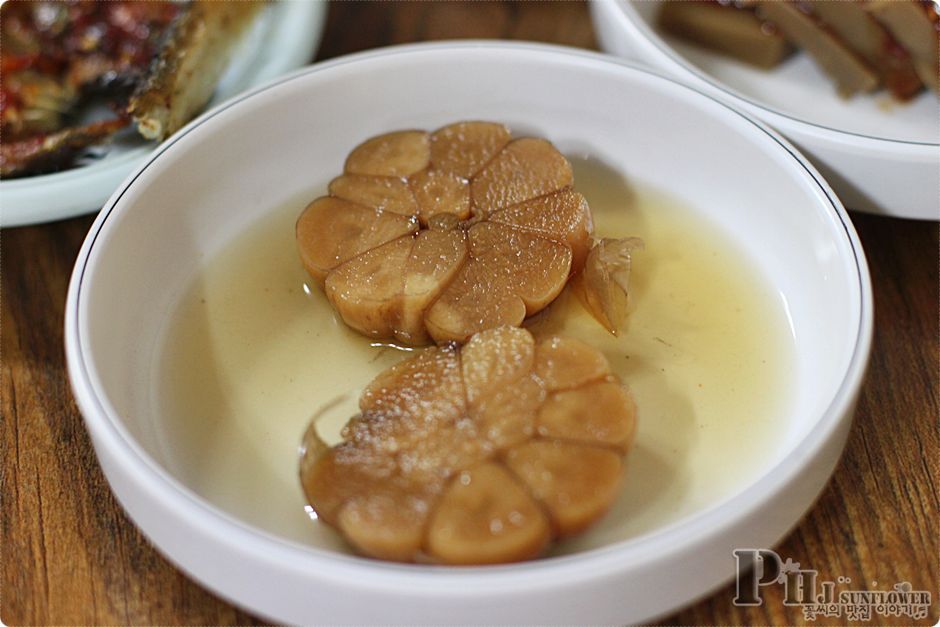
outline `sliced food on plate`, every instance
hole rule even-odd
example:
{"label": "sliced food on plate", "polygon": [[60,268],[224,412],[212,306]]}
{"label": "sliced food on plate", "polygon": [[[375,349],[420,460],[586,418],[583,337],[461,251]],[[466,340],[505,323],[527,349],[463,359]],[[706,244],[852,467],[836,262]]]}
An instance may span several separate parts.
{"label": "sliced food on plate", "polygon": [[834,84],[840,95],[847,97],[884,88],[898,101],[908,101],[925,88],[940,92],[940,9],[935,0],[851,0],[835,2],[809,2],[797,0],[692,0],[687,2],[663,2],[658,19],[660,27],[673,35],[759,67],[771,68],[779,64],[795,50],[801,50],[810,56]]}

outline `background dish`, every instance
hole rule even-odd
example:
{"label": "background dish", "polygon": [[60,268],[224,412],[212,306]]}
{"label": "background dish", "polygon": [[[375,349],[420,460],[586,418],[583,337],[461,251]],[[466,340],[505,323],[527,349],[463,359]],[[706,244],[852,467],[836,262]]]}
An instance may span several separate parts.
{"label": "background dish", "polygon": [[[0,211],[0,226],[9,227],[51,221],[97,211],[125,177],[141,164],[154,149],[155,144],[144,140],[135,134],[125,133],[111,145],[104,147],[104,156],[86,165],[50,174],[1,181],[2,207]],[[239,45],[207,108],[212,107],[239,93],[308,63],[313,57],[320,39],[326,12],[326,3],[288,1],[272,3]]]}
{"label": "background dish", "polygon": [[600,0],[590,6],[601,46],[611,53],[645,63],[743,109],[777,129],[805,151],[849,208],[901,217],[940,220],[940,101],[935,94],[924,92],[909,104],[894,103],[885,92],[845,100],[838,97],[831,83],[805,54],[796,54],[774,70],[761,70],[659,33],[653,25],[660,1]]}
{"label": "background dish", "polygon": [[[67,348],[70,376],[100,460],[116,494],[141,528],[167,555],[196,578],[233,601],[280,621],[428,622],[640,622],[711,590],[732,574],[732,546],[772,546],[810,505],[829,475],[844,444],[871,341],[871,294],[864,258],[847,216],[816,173],[783,141],[753,121],[686,87],[592,54],[533,45],[451,44],[408,47],[345,58],[299,73],[209,114],[170,141],[118,191],[97,219],[79,256],[67,304]],[[272,208],[311,196],[310,171],[332,171],[355,140],[392,128],[437,125],[469,116],[503,120],[517,128],[551,136],[567,154],[592,154],[630,177],[672,191],[738,243],[786,303],[797,343],[797,383],[784,437],[737,493],[685,518],[641,536],[554,559],[493,569],[433,569],[376,563],[297,543],[255,528],[197,496],[160,452],[153,368],[161,324],[208,257]],[[718,154],[730,169],[702,168]],[[740,177],[749,167],[765,173],[760,177]],[[383,98],[361,98],[364,87]],[[283,166],[303,162],[302,173]],[[282,121],[273,131],[267,119]]]}

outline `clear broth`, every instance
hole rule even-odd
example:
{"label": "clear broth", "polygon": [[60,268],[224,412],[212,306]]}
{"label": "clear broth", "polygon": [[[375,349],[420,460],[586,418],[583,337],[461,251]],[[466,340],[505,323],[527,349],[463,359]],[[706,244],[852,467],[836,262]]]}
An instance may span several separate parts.
{"label": "clear broth", "polygon": [[[793,339],[779,300],[731,241],[696,213],[657,191],[629,184],[618,173],[595,161],[573,159],[578,189],[589,199],[598,236],[640,236],[646,249],[634,254],[630,316],[626,330],[617,338],[603,330],[567,290],[547,310],[526,324],[536,333],[554,332],[577,337],[603,350],[612,367],[635,395],[639,417],[638,436],[628,459],[623,492],[610,512],[585,534],[557,546],[555,554],[570,553],[645,534],[715,505],[753,482],[770,462],[767,456],[786,431],[784,420],[793,373]],[[278,536],[323,547],[347,550],[335,532],[308,516],[298,478],[298,446],[313,414],[340,396],[346,400],[330,413],[341,421],[353,415],[357,394],[375,375],[406,356],[400,349],[375,344],[346,328],[302,268],[294,246],[293,225],[302,205],[276,209],[208,262],[184,296],[175,315],[169,320],[156,378],[163,452],[177,478],[205,499],[242,520]]]}

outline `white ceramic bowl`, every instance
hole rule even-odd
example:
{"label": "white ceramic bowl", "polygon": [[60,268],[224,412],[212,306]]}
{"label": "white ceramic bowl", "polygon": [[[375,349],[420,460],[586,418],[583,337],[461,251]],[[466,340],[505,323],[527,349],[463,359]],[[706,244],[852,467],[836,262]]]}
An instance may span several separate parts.
{"label": "white ceramic bowl", "polygon": [[[541,45],[472,42],[407,46],[356,55],[309,68],[204,115],[173,137],[121,186],[98,217],[79,255],[69,292],[66,325],[69,375],[101,464],[119,500],[147,536],[174,563],[221,596],[273,620],[294,623],[635,623],[665,613],[715,588],[733,576],[733,547],[771,547],[795,524],[824,486],[843,448],[870,347],[872,324],[871,290],[863,251],[843,208],[813,167],[783,139],[756,121],[691,88],[601,55]],[[571,554],[516,565],[459,569],[382,563],[352,556],[325,544],[301,543],[260,529],[220,509],[185,482],[163,453],[153,371],[163,324],[186,286],[218,249],[270,209],[307,194],[334,174],[347,151],[364,137],[397,128],[430,128],[465,118],[492,119],[551,138],[564,152],[594,154],[632,179],[669,190],[740,245],[786,306],[796,345],[795,382],[783,435],[733,494],[671,524],[636,537]]]}
{"label": "white ceramic bowl", "polygon": [[805,53],[794,56],[777,69],[762,71],[663,34],[654,27],[660,0],[599,0],[591,3],[593,21],[603,50],[647,65],[745,111],[775,128],[807,154],[849,208],[899,217],[940,220],[940,103],[935,94],[925,92],[912,102],[904,105],[892,103],[886,94],[865,95],[846,100],[839,97],[828,80]]}

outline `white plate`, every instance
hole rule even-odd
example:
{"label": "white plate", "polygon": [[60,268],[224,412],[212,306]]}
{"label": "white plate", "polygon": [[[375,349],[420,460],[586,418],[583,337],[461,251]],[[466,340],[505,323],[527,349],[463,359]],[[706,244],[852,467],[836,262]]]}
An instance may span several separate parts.
{"label": "white plate", "polygon": [[[0,227],[10,227],[58,220],[97,211],[121,182],[153,152],[156,144],[127,133],[106,148],[106,154],[98,160],[85,165],[50,174],[0,181]],[[207,108],[212,107],[242,92],[310,62],[319,43],[327,6],[325,2],[298,0],[282,0],[270,5],[241,43]]]}
{"label": "white plate", "polygon": [[849,208],[907,218],[940,219],[940,98],[926,91],[908,104],[894,103],[885,92],[842,99],[825,76],[805,53],[798,53],[773,70],[760,70],[661,33],[654,26],[660,1],[599,0],[591,4],[594,22],[603,49],[615,54],[647,63],[681,80],[744,109],[775,127],[808,154]]}
{"label": "white plate", "polygon": [[[525,44],[470,42],[399,47],[355,55],[305,69],[201,117],[168,141],[117,190],[92,227],[75,265],[66,310],[66,349],[70,380],[104,472],[123,506],[154,544],[177,565],[218,594],[278,623],[642,623],[711,591],[733,576],[733,547],[773,547],[811,505],[831,474],[844,445],[870,347],[872,324],[871,288],[864,256],[848,216],[820,176],[790,144],[758,122],[698,91],[609,57],[565,48]],[[297,498],[293,516],[304,516],[295,467],[297,438],[322,393],[330,398],[368,382],[368,361],[349,377],[320,335],[344,333],[335,323],[319,324],[296,343],[285,332],[308,319],[311,308],[263,329],[260,341],[243,332],[226,345],[247,349],[248,368],[274,363],[277,385],[297,384],[297,395],[240,376],[231,388],[198,378],[230,399],[249,387],[272,400],[300,398],[301,413],[262,406],[260,432],[235,418],[233,432],[246,441],[245,454],[225,458],[244,467],[246,480],[232,489],[207,487],[208,447],[226,440],[215,421],[208,422],[210,440],[191,439],[170,427],[165,411],[171,392],[161,385],[160,357],[170,336],[163,332],[187,287],[206,279],[208,259],[277,210],[298,212],[342,165],[346,153],[366,136],[401,128],[432,128],[461,119],[495,119],[528,133],[550,138],[568,155],[591,155],[628,180],[614,189],[617,209],[627,212],[633,183],[666,190],[741,250],[740,266],[758,273],[792,332],[791,377],[773,379],[786,393],[776,424],[783,432],[749,451],[761,453],[724,493],[708,496],[688,483],[679,441],[704,438],[694,424],[666,432],[660,449],[642,425],[675,425],[669,418],[698,403],[694,391],[673,389],[677,380],[656,370],[649,375],[671,390],[675,405],[641,408],[637,447],[655,454],[632,458],[631,476],[649,493],[604,523],[617,532],[660,503],[670,515],[638,533],[585,534],[586,543],[568,554],[505,566],[455,568],[386,563],[350,555],[324,525],[304,520],[308,534],[285,533],[283,516],[251,498],[240,510],[226,505],[226,499],[247,497],[248,484],[269,474],[270,446],[282,447],[286,480],[261,486]],[[343,380],[336,383],[302,375],[272,355],[282,346],[298,347],[301,356]],[[680,299],[672,311],[693,330],[705,323],[694,305]],[[225,303],[271,303],[264,293],[282,291],[274,282],[243,297],[226,294]],[[287,243],[273,250],[293,256],[293,218],[280,227]],[[731,394],[740,381],[724,379],[718,388]],[[259,269],[252,252],[245,257],[253,274]],[[718,465],[734,464],[741,455],[726,455]],[[740,431],[729,441],[748,446]],[[581,177],[582,192],[597,188]],[[193,366],[193,378],[212,371]],[[197,337],[223,338],[212,330]],[[674,513],[693,500],[696,508]]]}

